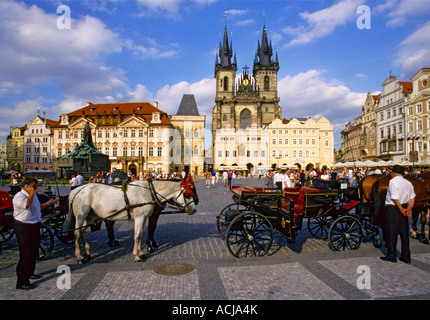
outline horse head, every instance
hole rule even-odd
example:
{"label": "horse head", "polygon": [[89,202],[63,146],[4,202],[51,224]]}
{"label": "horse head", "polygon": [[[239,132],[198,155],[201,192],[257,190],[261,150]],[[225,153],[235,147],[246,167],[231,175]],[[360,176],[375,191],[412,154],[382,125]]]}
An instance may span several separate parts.
{"label": "horse head", "polygon": [[[190,215],[194,214],[197,211],[196,206],[198,203],[198,198],[196,189],[194,184],[192,180],[186,179],[185,181],[182,177],[180,184],[182,197],[180,195],[177,199],[178,204],[181,206],[184,211]],[[180,202],[183,201],[182,203]]]}

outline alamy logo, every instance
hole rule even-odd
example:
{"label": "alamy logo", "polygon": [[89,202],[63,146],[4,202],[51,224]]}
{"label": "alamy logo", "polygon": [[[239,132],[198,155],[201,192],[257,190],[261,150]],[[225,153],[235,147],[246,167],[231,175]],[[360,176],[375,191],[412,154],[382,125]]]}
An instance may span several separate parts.
{"label": "alamy logo", "polygon": [[57,14],[62,14],[57,18],[57,22],[56,22],[58,30],[71,29],[71,10],[69,6],[65,5],[59,5],[57,9]]}
{"label": "alamy logo", "polygon": [[357,28],[361,30],[364,29],[371,29],[371,11],[369,7],[365,5],[360,5],[357,9],[356,13],[359,14],[361,14],[358,18],[356,22]]}
{"label": "alamy logo", "polygon": [[57,280],[57,288],[61,290],[65,290],[71,289],[71,272],[70,267],[69,267],[65,265],[62,265],[57,268],[57,273],[61,273]]}
{"label": "alamy logo", "polygon": [[357,278],[357,280],[356,284],[358,289],[362,290],[365,289],[370,290],[371,288],[371,276],[370,267],[366,265],[359,265],[357,269],[357,273],[361,275]]}

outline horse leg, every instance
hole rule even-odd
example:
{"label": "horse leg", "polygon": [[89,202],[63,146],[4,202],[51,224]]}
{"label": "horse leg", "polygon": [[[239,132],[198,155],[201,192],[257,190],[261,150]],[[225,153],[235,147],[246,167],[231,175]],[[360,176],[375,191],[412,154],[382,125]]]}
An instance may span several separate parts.
{"label": "horse leg", "polygon": [[417,239],[417,232],[416,232],[418,228],[417,229],[417,225],[418,217],[420,212],[417,209],[413,208],[412,211],[412,222],[410,230],[411,234],[411,238],[416,239]]}
{"label": "horse leg", "polygon": [[153,252],[158,248],[158,244],[156,243],[154,239],[154,235],[157,224],[160,214],[164,207],[156,206],[153,213],[149,218],[148,225],[148,233],[146,241],[147,247],[147,251],[149,252]]}
{"label": "horse leg", "polygon": [[422,210],[421,215],[421,236],[420,241],[425,244],[429,244],[430,233],[430,229],[429,232],[429,237],[428,239],[425,235],[425,229],[427,216],[427,212],[426,210]]}
{"label": "horse leg", "polygon": [[118,241],[115,238],[114,231],[114,227],[115,221],[109,221],[105,220],[106,230],[107,228],[108,239],[109,239],[107,244],[108,244],[109,247],[115,247],[120,245]]}
{"label": "horse leg", "polygon": [[89,243],[87,242],[85,234],[87,233],[85,232],[87,228],[85,227],[82,233],[81,232],[81,237],[83,241],[84,245],[85,254],[84,256],[84,260],[81,262],[85,263],[91,260],[90,247]]}
{"label": "horse leg", "polygon": [[135,221],[134,223],[135,227],[134,234],[134,238],[133,257],[133,261],[136,262],[141,261],[143,257],[144,258],[145,258],[141,247],[142,236],[144,225],[146,220],[146,216],[142,215],[143,216],[135,217]]}

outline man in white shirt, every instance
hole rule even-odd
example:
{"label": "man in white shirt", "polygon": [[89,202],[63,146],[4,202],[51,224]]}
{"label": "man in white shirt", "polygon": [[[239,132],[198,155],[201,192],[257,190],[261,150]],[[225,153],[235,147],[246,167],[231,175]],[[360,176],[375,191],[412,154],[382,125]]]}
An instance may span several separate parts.
{"label": "man in white shirt", "polygon": [[283,187],[285,188],[289,188],[293,187],[292,184],[292,183],[290,179],[290,175],[292,170],[291,169],[287,169],[287,170],[283,176]]}
{"label": "man in white shirt", "polygon": [[387,242],[387,255],[380,258],[385,261],[397,262],[396,248],[398,235],[400,235],[401,243],[401,255],[400,260],[406,263],[411,263],[411,257],[409,245],[409,218],[411,215],[412,209],[415,203],[415,193],[412,183],[407,180],[403,177],[404,173],[404,167],[395,164],[391,173],[391,179],[388,186],[385,204],[387,207],[387,228],[386,232]]}
{"label": "man in white shirt", "polygon": [[34,274],[36,262],[38,256],[40,239],[40,233],[41,211],[48,206],[59,201],[59,200],[50,199],[47,203],[40,204],[35,192],[37,188],[37,179],[30,176],[24,179],[24,188],[14,196],[13,200],[14,214],[14,228],[17,239],[20,254],[16,270],[18,278],[16,288],[26,290],[32,289],[36,286],[30,283],[29,279],[37,279],[41,277]]}
{"label": "man in white shirt", "polygon": [[83,184],[83,176],[79,173],[77,173],[76,180],[76,185],[79,186]]}
{"label": "man in white shirt", "polygon": [[273,177],[273,181],[276,188],[278,189],[282,189],[283,183],[283,177],[282,170],[280,169],[277,170],[279,171],[275,173]]}

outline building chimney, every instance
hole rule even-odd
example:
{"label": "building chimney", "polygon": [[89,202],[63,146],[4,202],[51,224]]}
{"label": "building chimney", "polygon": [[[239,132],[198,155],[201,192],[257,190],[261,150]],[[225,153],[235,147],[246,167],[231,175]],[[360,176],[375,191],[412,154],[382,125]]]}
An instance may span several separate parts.
{"label": "building chimney", "polygon": [[158,107],[158,101],[154,101],[154,105],[157,109]]}
{"label": "building chimney", "polygon": [[86,102],[86,106],[89,107],[87,106],[92,105],[92,103],[90,102]]}

